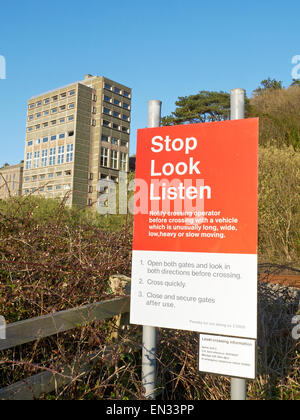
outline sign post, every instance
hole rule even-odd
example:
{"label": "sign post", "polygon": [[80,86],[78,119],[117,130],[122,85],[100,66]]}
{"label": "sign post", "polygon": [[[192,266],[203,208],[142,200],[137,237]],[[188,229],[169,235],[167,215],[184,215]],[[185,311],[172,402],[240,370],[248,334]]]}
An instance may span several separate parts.
{"label": "sign post", "polygon": [[[135,202],[131,305],[131,324],[144,325],[143,380],[147,397],[154,398],[155,380],[155,356],[156,342],[155,327],[176,329],[199,332],[204,335],[231,337],[230,345],[244,357],[251,352],[244,352],[242,339],[255,341],[257,337],[257,233],[258,217],[257,213],[258,199],[258,119],[240,119],[232,121],[150,128],[138,130]],[[244,110],[243,104],[244,90],[236,96],[232,93],[232,118],[239,118],[235,108]],[[245,381],[233,381],[233,399],[244,399]],[[160,102],[149,104],[149,126],[153,116],[151,110],[153,106],[159,109],[159,115],[152,124],[158,125],[160,121]],[[244,377],[235,374],[236,369],[228,370],[233,376]],[[231,359],[231,367],[236,366],[236,360]],[[234,106],[234,98],[238,105]]]}
{"label": "sign post", "polygon": [[[241,89],[233,89],[231,92],[231,120],[235,120],[244,119],[245,115],[245,90]],[[241,401],[246,400],[247,390],[247,383],[245,379],[231,378],[231,400],[236,401]]]}
{"label": "sign post", "polygon": [[[145,325],[143,328],[143,337],[142,360],[142,382],[145,389],[145,394],[146,398],[151,399],[155,399],[156,377],[156,353],[157,331],[155,327],[147,326]],[[148,127],[151,128],[155,127],[159,127],[161,123],[161,107],[162,103],[157,100],[151,100],[148,104]]]}

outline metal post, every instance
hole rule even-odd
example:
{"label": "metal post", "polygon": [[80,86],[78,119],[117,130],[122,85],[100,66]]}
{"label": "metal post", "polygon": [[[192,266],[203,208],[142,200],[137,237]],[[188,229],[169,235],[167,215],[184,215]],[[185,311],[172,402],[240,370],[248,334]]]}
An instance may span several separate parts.
{"label": "metal post", "polygon": [[[143,340],[142,363],[142,382],[145,389],[145,394],[146,398],[151,399],[155,399],[156,379],[156,353],[157,331],[155,327],[143,326]],[[161,123],[161,110],[162,102],[157,100],[150,100],[148,104],[148,128],[159,127]]]}
{"label": "metal post", "polygon": [[246,93],[244,89],[238,89],[240,88],[236,89],[231,90],[231,120],[235,120],[244,119],[245,117],[245,97]]}
{"label": "metal post", "polygon": [[[231,120],[245,119],[245,95],[246,93],[244,89],[233,89],[231,92]],[[247,397],[247,383],[245,379],[231,378],[231,401],[246,401]]]}
{"label": "metal post", "polygon": [[148,103],[148,128],[160,127],[161,123],[161,112],[162,102],[158,100],[150,100]]}
{"label": "metal post", "polygon": [[241,379],[233,378],[231,380],[231,400],[234,401],[246,401],[247,397],[247,383],[245,379]]}

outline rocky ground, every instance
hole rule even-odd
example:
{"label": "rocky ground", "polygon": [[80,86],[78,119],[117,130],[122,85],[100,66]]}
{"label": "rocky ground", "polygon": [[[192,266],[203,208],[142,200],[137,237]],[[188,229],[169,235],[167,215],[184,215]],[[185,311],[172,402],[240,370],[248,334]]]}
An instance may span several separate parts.
{"label": "rocky ground", "polygon": [[292,331],[294,326],[292,321],[295,316],[300,313],[300,289],[297,288],[284,286],[279,284],[265,283],[259,282],[258,293],[258,313],[259,311],[258,321],[259,342],[262,345],[269,340],[270,336],[279,340],[292,337]]}

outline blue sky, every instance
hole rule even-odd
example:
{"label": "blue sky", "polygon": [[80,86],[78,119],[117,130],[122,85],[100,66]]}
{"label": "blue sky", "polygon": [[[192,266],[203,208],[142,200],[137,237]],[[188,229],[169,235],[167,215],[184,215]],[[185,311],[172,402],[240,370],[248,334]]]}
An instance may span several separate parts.
{"label": "blue sky", "polygon": [[292,57],[300,54],[300,33],[299,28],[300,2],[291,0],[287,3],[267,0],[263,1],[253,0],[247,4],[235,0],[207,2],[196,0],[116,0],[112,1],[92,0],[85,2],[71,0],[44,2],[33,0],[29,2],[21,0],[2,3],[0,18],[0,55],[5,56],[7,64],[7,80],[0,80],[0,166],[5,162],[16,163],[23,159],[26,117],[26,103],[30,97],[81,79],[87,73],[103,75],[133,88],[133,101],[131,143],[131,154],[135,151],[136,129],[145,127],[147,123],[147,100],[160,99],[163,103],[163,116],[174,111],[174,103],[178,97],[197,93],[201,90],[229,90],[236,87],[246,88],[248,96],[268,76],[283,81],[286,86],[291,83]]}

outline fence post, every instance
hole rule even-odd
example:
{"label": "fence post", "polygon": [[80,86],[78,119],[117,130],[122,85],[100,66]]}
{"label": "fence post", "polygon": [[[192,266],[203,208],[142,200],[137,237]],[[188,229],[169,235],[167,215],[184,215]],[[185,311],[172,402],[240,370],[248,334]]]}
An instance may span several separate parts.
{"label": "fence post", "polygon": [[[143,340],[142,363],[142,382],[145,389],[145,395],[147,399],[154,399],[156,395],[155,391],[156,387],[156,353],[157,331],[155,327],[145,326],[143,328]],[[155,100],[150,100],[148,103],[148,128],[160,127],[161,122],[161,108],[162,104],[161,101]]]}
{"label": "fence post", "polygon": [[[244,89],[233,89],[231,92],[231,120],[245,119],[245,95],[246,93]],[[245,379],[231,378],[231,401],[246,401],[247,397],[247,383]]]}

